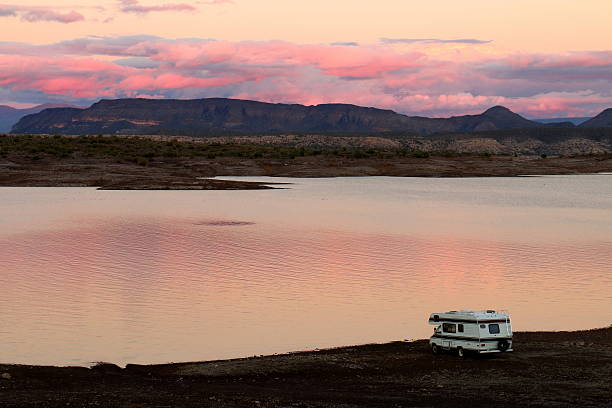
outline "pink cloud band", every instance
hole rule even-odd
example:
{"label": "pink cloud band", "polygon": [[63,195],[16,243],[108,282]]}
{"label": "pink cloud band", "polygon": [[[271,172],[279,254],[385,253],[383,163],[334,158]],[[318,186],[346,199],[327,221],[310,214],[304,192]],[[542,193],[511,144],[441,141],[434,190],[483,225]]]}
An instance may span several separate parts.
{"label": "pink cloud band", "polygon": [[21,20],[29,22],[48,21],[58,22],[67,24],[82,21],[85,19],[83,15],[73,10],[66,12],[58,11],[52,7],[40,6],[22,6],[16,5],[0,4],[0,17],[13,16],[17,16],[21,18]]}
{"label": "pink cloud band", "polygon": [[[502,104],[532,117],[559,116],[588,116],[612,105],[612,50],[559,54],[503,55],[472,51],[463,56],[460,46],[447,54],[440,53],[440,43],[432,44],[436,52],[431,52],[421,43],[415,48],[385,43],[367,45],[351,44],[297,44],[283,41],[239,42],[204,40],[171,40],[147,36],[111,38],[87,38],[41,46],[0,42],[0,91],[14,96],[12,100],[27,102],[31,96],[93,101],[98,98],[148,96],[175,98],[192,98],[218,96],[277,102],[312,104],[339,102],[393,109],[402,113],[435,116],[476,113],[493,105]],[[456,43],[444,43],[445,47],[454,47]]]}
{"label": "pink cloud band", "polygon": [[[146,14],[152,12],[186,12],[199,10],[196,6],[186,3],[167,3],[155,5],[145,5],[141,4],[140,0],[118,0],[119,11],[126,13],[131,13]],[[196,4],[209,6],[233,3],[233,0],[201,0],[196,2]]]}
{"label": "pink cloud band", "polygon": [[[61,11],[67,7],[41,5],[35,6],[27,6],[12,4],[0,4],[0,17],[19,17],[22,21],[29,22],[36,22],[47,21],[65,23],[65,24],[79,22],[85,20],[85,16],[74,10]],[[168,3],[153,5],[145,5],[141,4],[140,0],[116,0],[116,6],[115,11],[119,11],[125,13],[130,13],[145,14],[153,12],[188,12],[197,11],[199,7],[186,3]],[[232,3],[232,0],[203,0],[195,2],[198,5],[203,5],[208,6]],[[110,11],[106,7],[100,6],[76,6],[72,8],[83,9],[95,9],[105,11]],[[112,16],[102,20],[105,22],[112,21],[114,17]]]}

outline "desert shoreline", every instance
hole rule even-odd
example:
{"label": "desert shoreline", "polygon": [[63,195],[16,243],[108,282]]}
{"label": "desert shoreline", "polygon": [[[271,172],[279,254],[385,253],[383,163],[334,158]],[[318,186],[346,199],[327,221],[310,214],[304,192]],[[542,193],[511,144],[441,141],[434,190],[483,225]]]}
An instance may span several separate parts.
{"label": "desert shoreline", "polygon": [[343,158],[316,156],[287,159],[247,159],[222,157],[215,159],[197,158],[153,159],[144,166],[132,163],[120,163],[102,158],[57,159],[45,157],[38,161],[0,159],[0,187],[96,187],[103,190],[242,190],[284,188],[272,181],[265,183],[249,181],[219,180],[213,177],[246,177],[323,178],[377,176],[451,178],[474,177],[511,177],[535,175],[560,175],[612,173],[612,155],[588,156],[544,158],[492,156],[488,157],[474,156],[449,157],[437,156],[422,158],[415,157],[378,159],[374,158]]}
{"label": "desert shoreline", "polygon": [[566,155],[486,153],[486,145],[471,145],[472,152],[417,150],[418,146],[403,145],[397,140],[367,137],[277,137],[204,139],[154,136],[22,135],[0,135],[0,187],[95,187],[106,190],[237,190],[283,188],[272,183],[213,179],[216,177],[261,177],[312,178],[377,176],[454,178],[461,177],[511,177],[529,175],[557,175],[612,173],[612,152],[582,146],[578,151],[592,152]]}
{"label": "desert shoreline", "polygon": [[609,383],[612,373],[612,327],[600,329],[564,332],[515,332],[514,337],[514,352],[460,359],[454,354],[434,356],[429,352],[427,340],[401,341],[383,344],[374,344],[218,361],[140,365],[129,364],[123,369],[113,364],[99,364],[92,367],[54,367],[0,364],[0,405],[8,407],[29,406],[78,406],[129,407],[138,406],[291,407],[452,406],[601,406],[612,399],[612,387]]}

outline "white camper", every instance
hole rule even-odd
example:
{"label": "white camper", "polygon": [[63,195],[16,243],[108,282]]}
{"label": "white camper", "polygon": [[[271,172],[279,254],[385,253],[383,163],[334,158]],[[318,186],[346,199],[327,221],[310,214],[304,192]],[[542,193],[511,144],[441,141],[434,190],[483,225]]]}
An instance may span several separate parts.
{"label": "white camper", "polygon": [[429,343],[433,353],[437,354],[444,350],[457,352],[460,357],[464,356],[466,352],[481,353],[494,353],[512,351],[512,330],[508,313],[504,311],[497,312],[493,310],[480,311],[463,310],[441,313],[432,313],[429,319],[429,324],[436,326]]}

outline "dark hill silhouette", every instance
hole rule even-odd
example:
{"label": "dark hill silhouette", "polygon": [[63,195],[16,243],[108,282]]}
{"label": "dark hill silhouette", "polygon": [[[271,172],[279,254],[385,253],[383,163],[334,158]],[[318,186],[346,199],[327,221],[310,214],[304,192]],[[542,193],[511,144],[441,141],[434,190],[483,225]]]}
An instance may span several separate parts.
{"label": "dark hill silhouette", "polygon": [[457,125],[455,131],[485,131],[501,129],[526,128],[542,126],[539,123],[528,120],[506,108],[502,106],[496,106],[487,110],[483,113],[479,115],[471,115],[452,117],[448,119]]}
{"label": "dark hill silhouette", "polygon": [[72,105],[58,103],[47,103],[30,108],[24,109],[19,109],[4,105],[0,105],[0,133],[9,132],[14,125],[24,116],[34,114],[50,108],[67,107]]}
{"label": "dark hill silhouette", "polygon": [[596,116],[579,125],[585,127],[612,127],[612,108],[606,109]]}
{"label": "dark hill silhouette", "polygon": [[112,100],[102,100],[85,109],[66,108],[46,109],[39,113],[23,117],[13,128],[13,133],[50,133],[79,134],[115,133],[150,134],[177,134],[220,131],[246,134],[295,132],[302,133],[365,133],[402,132],[420,134],[430,134],[440,132],[465,132],[538,127],[543,125],[526,119],[504,107],[496,106],[479,115],[458,116],[445,119],[408,116],[388,110],[344,104],[325,104],[313,106],[294,104],[274,104],[254,101],[219,98],[185,100],[124,99]]}

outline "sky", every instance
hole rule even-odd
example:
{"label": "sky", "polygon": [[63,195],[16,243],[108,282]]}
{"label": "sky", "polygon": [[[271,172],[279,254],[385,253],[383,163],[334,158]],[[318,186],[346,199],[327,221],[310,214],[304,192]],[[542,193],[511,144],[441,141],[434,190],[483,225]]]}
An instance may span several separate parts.
{"label": "sky", "polygon": [[176,98],[230,97],[280,103],[347,103],[391,109],[411,115],[444,116],[479,113],[492,106],[501,104],[528,117],[591,116],[612,105],[612,1],[608,0],[485,0],[440,0],[429,2],[406,0],[113,0],[0,0],[0,103],[21,108],[47,102],[63,102],[86,106],[100,99],[133,97]]}

